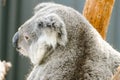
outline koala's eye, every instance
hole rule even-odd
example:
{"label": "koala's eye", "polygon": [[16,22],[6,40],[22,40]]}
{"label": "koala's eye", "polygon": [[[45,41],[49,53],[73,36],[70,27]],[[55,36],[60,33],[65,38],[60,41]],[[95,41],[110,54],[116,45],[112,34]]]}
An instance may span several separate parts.
{"label": "koala's eye", "polygon": [[24,36],[25,40],[27,40],[28,42],[29,38],[28,36]]}
{"label": "koala's eye", "polygon": [[43,27],[43,22],[39,22],[38,25],[39,28]]}

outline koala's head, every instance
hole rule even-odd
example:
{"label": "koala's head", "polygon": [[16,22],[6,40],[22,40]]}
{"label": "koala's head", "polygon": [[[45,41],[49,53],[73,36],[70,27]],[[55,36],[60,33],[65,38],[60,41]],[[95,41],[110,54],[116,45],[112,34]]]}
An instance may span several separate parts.
{"label": "koala's head", "polygon": [[53,52],[58,45],[61,46],[65,46],[65,45],[67,41],[67,36],[66,27],[63,20],[57,15],[53,13],[47,14],[43,16],[36,16],[40,13],[36,13],[33,17],[26,21],[18,30],[15,34],[13,38],[13,43],[17,50],[19,52],[24,55],[29,57],[30,58],[32,63],[35,64],[40,64],[44,57],[45,57]]}

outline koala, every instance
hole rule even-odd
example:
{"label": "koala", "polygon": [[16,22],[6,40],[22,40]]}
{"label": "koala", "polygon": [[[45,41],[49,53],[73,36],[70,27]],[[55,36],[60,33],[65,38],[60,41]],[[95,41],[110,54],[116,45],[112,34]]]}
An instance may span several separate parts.
{"label": "koala", "polygon": [[33,16],[29,19],[22,25],[20,27],[13,37],[13,43],[16,48],[16,50],[22,54],[30,59],[34,67],[33,68],[31,72],[27,78],[27,80],[111,80],[113,74],[116,72],[116,68],[119,66],[120,62],[120,53],[114,49],[105,41],[104,41],[100,35],[92,25],[87,21],[83,15],[74,9],[70,7],[59,4],[53,3],[41,3],[36,6],[34,10],[35,12]]}

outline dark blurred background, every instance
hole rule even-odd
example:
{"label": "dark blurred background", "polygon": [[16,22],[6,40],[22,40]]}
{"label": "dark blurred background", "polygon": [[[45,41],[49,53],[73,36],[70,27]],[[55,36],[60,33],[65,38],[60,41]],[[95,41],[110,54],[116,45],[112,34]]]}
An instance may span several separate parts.
{"label": "dark blurred background", "polygon": [[[28,59],[23,56],[22,56],[16,52],[12,45],[12,38],[14,34],[17,30],[17,28],[33,15],[33,9],[37,4],[42,2],[46,2],[51,1],[49,2],[54,2],[62,4],[73,7],[74,8],[80,12],[82,13],[83,8],[84,6],[85,0],[0,0],[0,60],[4,60],[9,61],[12,63],[12,67],[9,72],[7,76],[7,80],[25,80],[25,75],[29,73],[31,69],[30,64],[30,63],[29,59]],[[120,17],[120,0],[116,0],[115,3],[112,15],[111,20],[109,24],[109,27],[107,35],[107,40],[113,47],[119,51],[120,51]]]}

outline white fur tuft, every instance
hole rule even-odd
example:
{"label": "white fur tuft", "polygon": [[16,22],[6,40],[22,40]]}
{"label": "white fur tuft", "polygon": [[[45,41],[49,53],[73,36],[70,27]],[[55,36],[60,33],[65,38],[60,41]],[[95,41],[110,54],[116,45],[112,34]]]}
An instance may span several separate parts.
{"label": "white fur tuft", "polygon": [[42,61],[44,57],[46,52],[47,52],[47,47],[52,46],[54,50],[57,44],[57,36],[55,32],[53,32],[50,34],[44,33],[46,34],[41,35],[36,43],[31,44],[29,52],[29,56],[31,60],[32,63],[34,64],[38,64]]}

